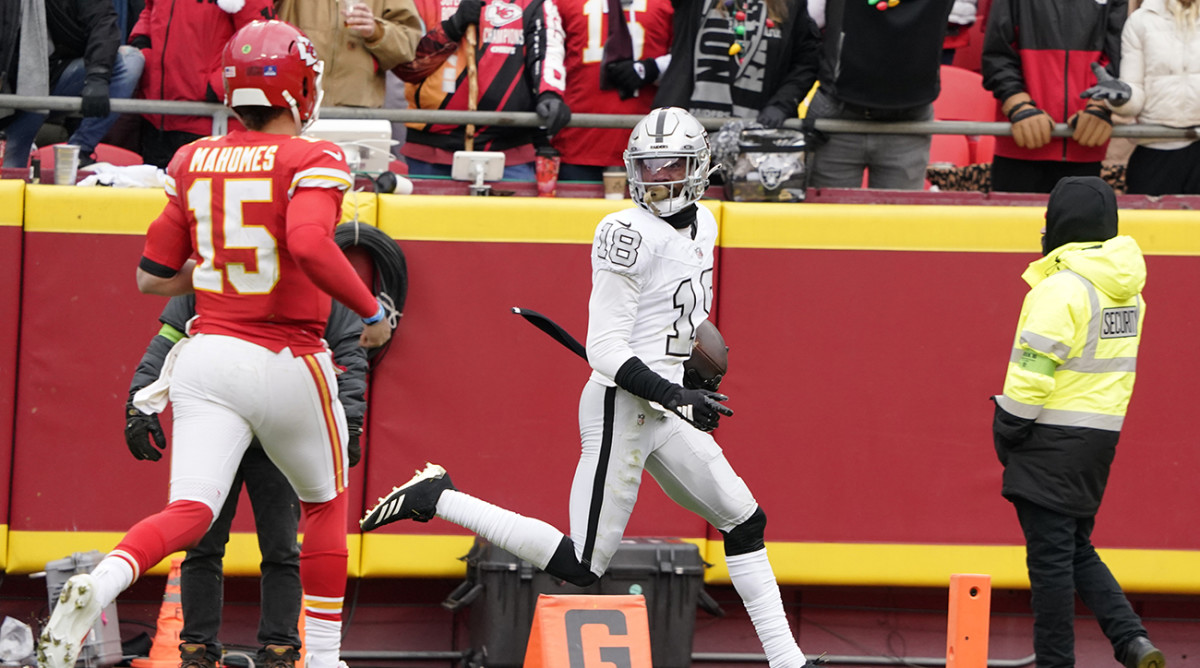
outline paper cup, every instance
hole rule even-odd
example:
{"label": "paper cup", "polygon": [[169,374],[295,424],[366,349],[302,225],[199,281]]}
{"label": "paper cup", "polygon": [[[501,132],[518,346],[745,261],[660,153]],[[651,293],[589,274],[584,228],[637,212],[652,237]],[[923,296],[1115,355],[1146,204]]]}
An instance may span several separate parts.
{"label": "paper cup", "polygon": [[54,184],[59,185],[75,185],[79,165],[80,147],[76,145],[64,144],[56,144],[54,148]]}
{"label": "paper cup", "polygon": [[604,193],[605,199],[614,200],[620,200],[626,198],[627,176],[625,170],[608,170],[603,173]]}

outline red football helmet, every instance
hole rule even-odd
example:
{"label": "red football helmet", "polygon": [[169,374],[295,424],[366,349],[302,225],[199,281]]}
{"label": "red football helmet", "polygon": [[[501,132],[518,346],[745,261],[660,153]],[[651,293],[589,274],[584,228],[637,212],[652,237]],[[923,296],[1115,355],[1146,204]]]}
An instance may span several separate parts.
{"label": "red football helmet", "polygon": [[223,70],[225,93],[225,104],[231,108],[241,106],[265,106],[290,108],[300,130],[317,119],[323,93],[321,85],[323,66],[311,41],[297,28],[283,21],[266,21],[255,21],[238,30],[229,40],[223,52]]}

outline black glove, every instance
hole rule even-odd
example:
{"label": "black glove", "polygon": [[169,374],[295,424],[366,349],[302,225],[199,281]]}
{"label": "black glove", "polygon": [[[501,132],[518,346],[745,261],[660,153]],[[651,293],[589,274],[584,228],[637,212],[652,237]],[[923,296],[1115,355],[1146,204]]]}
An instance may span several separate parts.
{"label": "black glove", "polygon": [[349,467],[355,467],[361,460],[361,445],[360,441],[363,431],[362,418],[347,418],[348,432],[349,432],[348,453]]}
{"label": "black glove", "polygon": [[708,432],[712,431],[718,426],[718,422],[721,415],[732,416],[733,412],[730,408],[720,403],[727,400],[727,396],[706,390],[689,389],[675,385],[663,406],[676,414],[700,430]]}
{"label": "black glove", "polygon": [[656,81],[660,72],[655,59],[637,60],[627,59],[608,63],[605,68],[605,75],[618,90],[621,99],[632,98],[639,89]]}
{"label": "black glove", "polygon": [[569,123],[572,113],[559,94],[547,91],[540,94],[538,98],[535,111],[544,125],[548,135],[552,136]]}
{"label": "black glove", "polygon": [[695,368],[686,368],[683,379],[683,386],[688,389],[695,389],[706,390],[714,392],[718,391],[720,383],[723,379],[723,375],[717,375],[713,378],[707,379],[702,378],[699,373]]}
{"label": "black glove", "polygon": [[785,120],[790,117],[786,111],[775,105],[768,105],[761,110],[756,119],[758,123],[768,128],[776,128],[781,127]]}
{"label": "black glove", "polygon": [[81,91],[82,104],[81,110],[84,117],[104,117],[110,114],[109,90],[109,83],[100,79],[87,79]]}
{"label": "black glove", "polygon": [[157,414],[144,414],[133,405],[131,400],[126,407],[125,439],[128,447],[135,459],[142,460],[158,461],[162,456],[161,450],[165,450],[167,442],[159,420]]}
{"label": "black glove", "polygon": [[1106,100],[1114,106],[1121,106],[1128,102],[1132,95],[1132,89],[1128,84],[1113,77],[1101,66],[1093,61],[1091,67],[1097,78],[1098,83],[1079,94],[1081,98],[1090,98],[1096,100]]}
{"label": "black glove", "polygon": [[461,0],[454,14],[442,22],[442,28],[448,38],[452,41],[457,42],[462,39],[469,25],[478,24],[483,5],[482,0]]}
{"label": "black glove", "polygon": [[130,39],[130,45],[131,45],[140,50],[151,48],[152,44],[149,35],[140,34]]}

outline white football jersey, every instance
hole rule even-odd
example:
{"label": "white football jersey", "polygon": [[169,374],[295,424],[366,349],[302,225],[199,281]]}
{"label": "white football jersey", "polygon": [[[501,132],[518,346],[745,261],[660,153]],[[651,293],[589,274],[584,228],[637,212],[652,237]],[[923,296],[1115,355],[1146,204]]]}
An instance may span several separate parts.
{"label": "white football jersey", "polygon": [[589,306],[587,351],[593,379],[607,386],[614,386],[613,377],[624,362],[636,354],[651,370],[678,384],[683,376],[683,363],[691,354],[696,329],[710,312],[713,296],[713,251],[717,235],[717,226],[711,211],[698,204],[695,225],[678,231],[668,223],[644,210],[634,207],[606,216],[597,226],[592,253],[593,285]]}

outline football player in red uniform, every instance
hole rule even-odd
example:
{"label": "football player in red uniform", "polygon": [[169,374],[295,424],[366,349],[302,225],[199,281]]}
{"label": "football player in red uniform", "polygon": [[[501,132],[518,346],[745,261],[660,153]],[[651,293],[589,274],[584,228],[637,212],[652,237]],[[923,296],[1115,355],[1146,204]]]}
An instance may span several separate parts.
{"label": "football player in red uniform", "polygon": [[337,145],[298,136],[320,107],[322,66],[310,41],[300,31],[282,21],[253,22],[234,34],[224,51],[225,100],[247,128],[222,137],[207,137],[179,149],[167,170],[167,206],[149,228],[136,279],[141,292],[171,296],[195,292],[197,318],[166,360],[161,378],[135,395],[135,406],[145,411],[162,410],[168,395],[174,407],[174,449],[168,506],[135,525],[90,574],[76,575],[65,583],[59,602],[38,641],[38,663],[43,668],[73,668],[82,643],[103,608],[149,568],[171,553],[197,544],[221,508],[243,455],[254,435],[296,489],[307,522],[301,557],[308,665],[314,668],[338,668],[347,552],[346,544],[347,424],[337,393],[332,357],[321,338],[334,297],[364,319],[363,347],[382,345],[392,333],[383,310],[332,239],[343,193],[352,181],[343,154]]}
{"label": "football player in red uniform", "polygon": [[[626,0],[620,4],[632,43],[632,58],[608,63],[605,77],[615,87],[601,90],[603,59],[610,23],[609,9],[616,2],[608,0],[557,0],[566,39],[566,60],[567,83],[564,99],[573,112],[644,115],[652,109],[660,71],[665,71],[670,58],[668,54],[672,41],[673,6],[670,0]],[[550,140],[562,157],[558,180],[599,182],[606,167],[623,167],[623,154],[630,135],[629,129],[565,127]]]}

